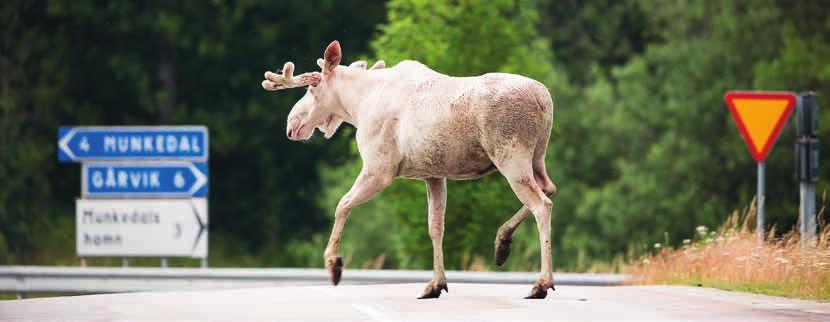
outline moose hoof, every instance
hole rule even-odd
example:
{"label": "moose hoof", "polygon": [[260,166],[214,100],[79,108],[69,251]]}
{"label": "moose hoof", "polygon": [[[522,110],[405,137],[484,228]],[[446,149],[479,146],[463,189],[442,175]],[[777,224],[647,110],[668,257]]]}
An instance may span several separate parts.
{"label": "moose hoof", "polygon": [[504,239],[497,237],[495,244],[495,251],[494,258],[495,256],[496,265],[500,267],[505,263],[510,254],[510,248],[512,241],[512,236]]}
{"label": "moose hoof", "polygon": [[428,283],[423,293],[418,299],[438,298],[441,294],[442,289],[448,293],[448,289],[446,280],[441,280],[438,282],[434,279]]}
{"label": "moose hoof", "polygon": [[533,287],[530,294],[524,299],[543,299],[546,297],[548,288],[555,291],[554,285],[552,280],[548,282],[540,279]]}
{"label": "moose hoof", "polygon": [[340,281],[342,272],[343,262],[340,256],[336,257],[330,258],[326,260],[326,267],[328,271],[330,280],[334,286],[338,285]]}

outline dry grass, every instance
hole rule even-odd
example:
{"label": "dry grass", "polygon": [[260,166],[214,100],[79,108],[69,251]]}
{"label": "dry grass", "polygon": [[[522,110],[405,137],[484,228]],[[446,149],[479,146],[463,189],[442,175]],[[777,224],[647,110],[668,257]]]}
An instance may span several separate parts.
{"label": "dry grass", "polygon": [[[681,248],[675,249],[656,244],[654,252],[645,256],[629,267],[628,273],[639,277],[638,282],[645,284],[680,284],[704,286],[808,299],[830,300],[830,225],[820,222],[820,232],[815,245],[802,247],[799,242],[800,237],[796,228],[784,236],[774,237],[774,229],[768,233],[764,241],[759,241],[754,230],[755,212],[754,203],[742,212],[735,212],[717,231],[710,231],[704,226],[697,227],[695,240],[686,240]],[[817,217],[822,218],[824,208]]]}

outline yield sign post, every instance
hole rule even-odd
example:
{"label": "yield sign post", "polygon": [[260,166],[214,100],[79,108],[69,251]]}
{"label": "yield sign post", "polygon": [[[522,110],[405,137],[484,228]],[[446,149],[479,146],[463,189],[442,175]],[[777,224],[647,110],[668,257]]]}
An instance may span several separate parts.
{"label": "yield sign post", "polygon": [[775,143],[780,133],[791,113],[796,102],[796,94],[789,92],[763,92],[741,91],[731,91],[726,93],[725,100],[733,118],[751,154],[758,164],[758,178],[756,202],[757,206],[757,224],[756,229],[759,239],[763,239],[764,232],[765,174],[765,166],[764,162]]}

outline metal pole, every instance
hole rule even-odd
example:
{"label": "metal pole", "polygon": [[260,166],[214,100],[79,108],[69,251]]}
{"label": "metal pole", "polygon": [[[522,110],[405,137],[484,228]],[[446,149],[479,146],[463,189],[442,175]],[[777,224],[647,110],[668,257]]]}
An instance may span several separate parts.
{"label": "metal pole", "polygon": [[801,224],[800,228],[801,242],[802,247],[815,247],[817,229],[815,209],[815,183],[802,181],[800,184],[800,220]]}
{"label": "metal pole", "polygon": [[809,92],[799,95],[797,110],[796,167],[796,173],[800,183],[800,205],[799,210],[800,232],[800,243],[803,248],[815,247],[817,241],[816,206],[815,183],[818,179],[819,163],[819,155],[818,151],[819,145],[817,136],[818,122],[818,111],[817,98],[814,92]]}
{"label": "metal pole", "polygon": [[122,258],[122,267],[126,268],[129,267],[129,259],[127,258]]}
{"label": "metal pole", "polygon": [[208,268],[208,261],[207,257],[201,259],[201,268]]}
{"label": "metal pole", "polygon": [[161,258],[161,267],[163,268],[167,268],[168,266],[168,259],[166,258]]}
{"label": "metal pole", "polygon": [[764,220],[765,198],[765,162],[758,162],[757,187],[756,203],[757,213],[757,220],[756,233],[759,240],[763,240],[765,235],[764,228]]}

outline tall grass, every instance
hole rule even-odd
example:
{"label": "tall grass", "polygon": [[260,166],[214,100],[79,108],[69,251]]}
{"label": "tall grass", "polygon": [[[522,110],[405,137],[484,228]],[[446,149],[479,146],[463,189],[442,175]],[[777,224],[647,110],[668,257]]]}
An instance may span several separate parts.
{"label": "tall grass", "polygon": [[[694,239],[684,240],[682,247],[674,248],[655,243],[655,251],[644,256],[630,266],[627,272],[637,277],[637,282],[645,284],[688,284],[801,298],[830,300],[830,225],[822,221],[819,225],[818,239],[808,245],[800,245],[799,224],[786,235],[776,237],[772,228],[761,242],[755,231],[756,208],[754,202],[742,212],[735,211],[719,229],[712,231],[703,226],[697,227]],[[823,218],[823,207],[819,212],[818,218]]]}

